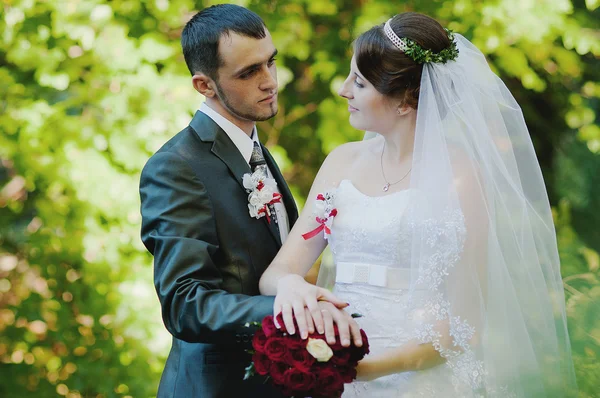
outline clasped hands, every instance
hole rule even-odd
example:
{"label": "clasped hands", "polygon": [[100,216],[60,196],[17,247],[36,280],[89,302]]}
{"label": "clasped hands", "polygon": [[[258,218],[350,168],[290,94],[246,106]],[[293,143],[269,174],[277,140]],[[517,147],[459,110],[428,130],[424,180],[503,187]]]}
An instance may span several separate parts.
{"label": "clasped hands", "polygon": [[352,338],[355,346],[362,346],[362,340],[359,327],[356,321],[343,309],[349,305],[339,299],[332,293],[326,289],[308,283],[300,275],[290,274],[279,279],[277,287],[277,293],[274,304],[274,315],[282,313],[284,325],[275,324],[279,328],[285,327],[290,334],[296,333],[294,322],[294,316],[299,330],[300,337],[306,339],[309,333],[317,332],[326,336],[326,340],[330,345],[336,342],[334,322],[337,326],[341,345],[348,348]]}

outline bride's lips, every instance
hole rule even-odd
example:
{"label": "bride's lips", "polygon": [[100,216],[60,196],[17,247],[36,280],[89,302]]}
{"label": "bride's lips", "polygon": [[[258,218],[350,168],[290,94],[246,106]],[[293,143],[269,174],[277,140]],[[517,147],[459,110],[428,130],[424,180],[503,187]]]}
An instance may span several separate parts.
{"label": "bride's lips", "polygon": [[271,103],[275,101],[277,97],[277,93],[275,93],[259,101],[259,103],[261,103],[266,104]]}
{"label": "bride's lips", "polygon": [[352,113],[353,112],[357,112],[358,110],[359,109],[352,107],[354,106],[348,105],[348,111]]}

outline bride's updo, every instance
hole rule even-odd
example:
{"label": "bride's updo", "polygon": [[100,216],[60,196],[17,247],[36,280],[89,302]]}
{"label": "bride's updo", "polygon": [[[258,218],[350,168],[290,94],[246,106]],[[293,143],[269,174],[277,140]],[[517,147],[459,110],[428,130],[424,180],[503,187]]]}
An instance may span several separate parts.
{"label": "bride's updo", "polygon": [[[402,100],[404,104],[416,109],[418,104],[419,91],[422,69],[422,64],[418,64],[398,49],[386,35],[384,31],[384,23],[372,28],[358,37],[354,45],[355,58],[358,70],[375,88],[379,92],[387,96]],[[425,49],[437,53],[450,46],[451,42],[446,31],[436,20],[428,16],[413,12],[406,12],[395,16],[390,22],[391,28],[399,38],[409,38]]]}

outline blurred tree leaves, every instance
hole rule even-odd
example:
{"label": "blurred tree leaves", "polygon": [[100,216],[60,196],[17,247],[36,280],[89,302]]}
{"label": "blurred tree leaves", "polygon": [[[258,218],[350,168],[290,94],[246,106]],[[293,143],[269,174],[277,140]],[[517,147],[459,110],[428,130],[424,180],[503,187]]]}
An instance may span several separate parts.
{"label": "blurred tree leaves", "polygon": [[[215,2],[184,0],[123,0],[59,1],[9,0],[0,3],[0,375],[0,395],[5,397],[52,396],[154,396],[167,346],[152,286],[151,260],[139,241],[139,202],[137,190],[139,171],[150,154],[187,123],[202,99],[192,89],[178,42],[182,26],[196,10]],[[600,288],[598,264],[600,209],[600,128],[597,122],[600,93],[600,20],[598,0],[487,1],[463,0],[404,1],[258,0],[237,1],[263,16],[279,50],[280,112],[274,119],[259,124],[260,135],[274,153],[301,204],[325,155],[342,142],[363,138],[349,125],[345,102],[334,94],[349,70],[352,40],[361,32],[399,12],[412,10],[431,14],[448,27],[472,40],[487,56],[493,69],[503,78],[523,108],[545,176],[556,217],[558,240],[567,291],[569,323],[581,397],[593,397],[598,387],[600,344]]]}

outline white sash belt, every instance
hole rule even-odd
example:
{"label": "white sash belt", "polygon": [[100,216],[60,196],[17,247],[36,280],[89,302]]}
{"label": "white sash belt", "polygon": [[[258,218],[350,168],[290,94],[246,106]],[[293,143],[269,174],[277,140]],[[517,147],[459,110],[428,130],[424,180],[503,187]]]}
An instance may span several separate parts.
{"label": "white sash belt", "polygon": [[410,269],[363,263],[339,262],[336,265],[336,283],[343,283],[347,284],[358,283],[363,283],[371,285],[395,289],[409,289],[411,280],[410,275]]}

